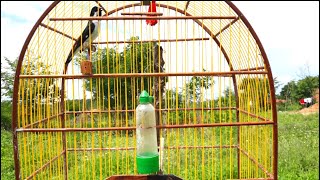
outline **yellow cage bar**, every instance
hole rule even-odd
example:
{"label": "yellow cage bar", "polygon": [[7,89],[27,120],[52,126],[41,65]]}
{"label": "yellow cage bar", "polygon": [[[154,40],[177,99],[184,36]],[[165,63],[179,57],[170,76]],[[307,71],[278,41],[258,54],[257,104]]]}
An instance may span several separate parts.
{"label": "yellow cage bar", "polygon": [[[156,110],[158,143],[160,155],[160,169],[158,174],[171,175],[184,179],[277,179],[278,148],[277,119],[274,84],[270,65],[265,51],[257,35],[248,21],[239,9],[231,1],[156,1],[156,12],[148,12],[149,3],[144,1],[56,1],[49,6],[36,23],[26,40],[19,57],[14,84],[13,109],[13,135],[15,170],[15,179],[106,179],[110,177],[145,177],[137,173],[136,160],[135,108],[138,104],[138,97],[143,90],[147,90],[155,99],[154,106]],[[88,24],[88,31],[95,39],[80,43],[81,39],[87,38],[85,29]],[[145,22],[156,19],[156,24],[150,26]]]}

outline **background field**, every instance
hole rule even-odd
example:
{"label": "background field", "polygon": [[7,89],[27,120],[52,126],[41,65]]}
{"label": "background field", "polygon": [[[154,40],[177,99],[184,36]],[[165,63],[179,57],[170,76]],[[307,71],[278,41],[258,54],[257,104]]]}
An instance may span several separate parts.
{"label": "background field", "polygon": [[[278,167],[279,179],[283,180],[288,179],[299,179],[303,180],[310,179],[310,180],[319,179],[319,113],[283,112],[278,112],[279,128],[279,165]],[[8,180],[14,179],[13,149],[12,146],[12,135],[10,131],[2,129],[1,132],[1,179]]]}

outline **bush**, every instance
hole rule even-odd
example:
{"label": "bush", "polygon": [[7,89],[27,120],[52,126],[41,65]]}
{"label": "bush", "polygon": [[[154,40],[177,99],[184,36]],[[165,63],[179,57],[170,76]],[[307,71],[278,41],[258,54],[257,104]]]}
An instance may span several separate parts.
{"label": "bush", "polygon": [[3,101],[5,102],[1,102],[1,129],[10,130],[12,129],[12,106],[11,101]]}
{"label": "bush", "polygon": [[[14,179],[14,168],[13,153],[12,134],[10,131],[8,131],[1,129],[1,179],[7,180],[11,180]],[[2,112],[2,107],[1,110]],[[1,125],[2,127],[2,122]],[[2,114],[1,115],[2,117]]]}
{"label": "bush", "polygon": [[277,110],[280,111],[294,111],[299,110],[303,108],[303,106],[302,106],[297,102],[298,103],[287,102],[285,103],[281,103],[277,104]]}
{"label": "bush", "polygon": [[81,103],[80,106],[78,101],[75,101],[73,104],[73,101],[69,100],[66,102],[66,105],[67,111],[80,111],[81,109]]}

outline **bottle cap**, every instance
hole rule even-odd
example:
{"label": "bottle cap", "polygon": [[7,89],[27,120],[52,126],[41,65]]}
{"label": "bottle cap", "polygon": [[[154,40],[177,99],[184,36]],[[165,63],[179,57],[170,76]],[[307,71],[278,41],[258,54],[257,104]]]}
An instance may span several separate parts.
{"label": "bottle cap", "polygon": [[139,100],[140,103],[150,103],[150,97],[147,91],[143,90],[140,95]]}
{"label": "bottle cap", "polygon": [[150,155],[152,154],[145,156],[137,156],[136,159],[137,165],[137,169],[139,174],[146,174],[157,173],[155,172],[159,171],[159,155],[157,154]]}

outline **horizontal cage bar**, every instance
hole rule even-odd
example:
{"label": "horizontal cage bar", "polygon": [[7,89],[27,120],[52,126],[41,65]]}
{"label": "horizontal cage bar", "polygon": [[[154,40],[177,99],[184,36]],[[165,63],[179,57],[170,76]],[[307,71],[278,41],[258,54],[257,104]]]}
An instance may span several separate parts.
{"label": "horizontal cage bar", "polygon": [[111,74],[103,74],[83,75],[20,75],[19,78],[59,78],[72,79],[93,78],[114,78],[135,77],[156,77],[177,76],[224,76],[229,77],[233,75],[242,74],[267,74],[267,71],[232,71],[228,72],[197,72],[177,73],[121,73],[115,74],[117,73]]}
{"label": "horizontal cage bar", "polygon": [[167,20],[192,19],[235,19],[238,17],[236,16],[155,16],[151,17],[145,16],[146,17],[137,16],[121,17],[109,16],[111,17],[106,16],[102,16],[100,17],[86,17],[68,18],[49,18],[50,21],[70,21],[89,20],[143,20],[152,19]]}
{"label": "horizontal cage bar", "polygon": [[[196,128],[213,127],[234,126],[244,126],[265,125],[272,125],[275,123],[271,121],[263,121],[261,122],[247,122],[227,123],[221,123],[201,124],[193,124],[173,125],[162,125],[156,126],[156,128],[160,129],[164,129],[185,128]],[[111,131],[132,130],[136,130],[136,127],[110,127],[108,128],[35,128],[37,129],[31,128],[27,129],[23,128],[20,128],[15,131],[19,132],[61,132],[82,131]]]}
{"label": "horizontal cage bar", "polygon": [[123,43],[140,43],[157,42],[173,42],[194,41],[198,41],[209,40],[209,38],[187,38],[183,39],[169,39],[153,40],[143,40],[139,41],[141,40],[131,41],[118,41],[102,42],[94,42],[91,44],[115,44],[120,43],[118,44]]}

